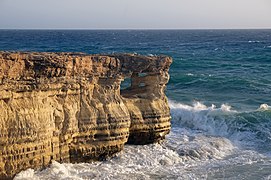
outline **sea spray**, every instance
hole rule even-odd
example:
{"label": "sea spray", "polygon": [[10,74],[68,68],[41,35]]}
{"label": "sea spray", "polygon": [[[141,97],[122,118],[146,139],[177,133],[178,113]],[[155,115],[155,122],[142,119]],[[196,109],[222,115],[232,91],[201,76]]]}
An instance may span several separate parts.
{"label": "sea spray", "polygon": [[[41,171],[36,171],[29,169],[17,175],[15,179],[112,179],[139,179],[143,177],[145,179],[166,179],[171,178],[178,179],[216,178],[221,178],[221,172],[226,172],[225,176],[232,177],[236,176],[231,172],[240,173],[243,168],[257,168],[257,167],[270,164],[270,160],[264,155],[259,154],[255,149],[246,149],[248,142],[243,142],[258,137],[253,131],[242,131],[236,127],[241,123],[231,122],[239,118],[231,119],[234,117],[243,116],[242,113],[231,109],[230,105],[222,105],[218,108],[213,105],[209,107],[203,104],[198,102],[192,106],[170,101],[173,127],[171,132],[167,137],[165,141],[160,144],[155,144],[140,146],[135,146],[129,145],[125,146],[124,152],[118,154],[114,157],[106,161],[89,163],[70,164],[53,162],[51,166]],[[271,169],[271,165],[270,168],[264,168],[259,173],[267,173]],[[250,177],[257,177],[257,174],[250,173]],[[256,110],[247,114],[260,112]],[[241,174],[242,177],[247,177],[246,174]],[[244,122],[240,124],[244,127]],[[231,168],[234,165],[235,169]]]}
{"label": "sea spray", "polygon": [[239,112],[235,110],[232,110],[231,106],[224,104],[223,103],[219,109],[214,105],[209,107],[199,102],[195,102],[193,106],[185,105],[181,103],[177,103],[169,100],[171,110],[172,120],[174,127],[185,128],[190,130],[193,132],[201,133],[206,135],[215,136],[226,137],[237,146],[244,148],[260,149],[269,148],[265,150],[269,150],[271,146],[271,140],[270,142],[271,133],[269,129],[271,125],[271,113],[268,109],[268,105],[264,104],[259,109],[252,111]]}

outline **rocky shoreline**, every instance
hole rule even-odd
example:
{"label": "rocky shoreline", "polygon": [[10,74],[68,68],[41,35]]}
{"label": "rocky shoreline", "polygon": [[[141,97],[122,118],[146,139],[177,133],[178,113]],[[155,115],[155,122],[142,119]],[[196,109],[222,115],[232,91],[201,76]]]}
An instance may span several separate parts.
{"label": "rocky shoreline", "polygon": [[[167,99],[164,93],[165,86],[169,79],[168,69],[173,60],[166,56],[145,56],[130,54],[96,55],[90,55],[82,53],[15,52],[0,52],[0,156],[0,179],[6,179],[11,178],[17,173],[28,168],[40,168],[48,166],[52,160],[60,162],[87,162],[93,160],[101,160],[111,156],[123,149],[125,143],[136,144],[146,144],[161,141],[170,130],[170,114]],[[131,80],[130,86],[125,89],[121,90],[121,83],[127,78]]]}

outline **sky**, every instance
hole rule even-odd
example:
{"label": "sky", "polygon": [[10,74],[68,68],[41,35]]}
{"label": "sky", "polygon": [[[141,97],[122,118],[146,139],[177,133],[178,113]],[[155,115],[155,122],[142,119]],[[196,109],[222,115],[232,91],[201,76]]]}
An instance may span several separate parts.
{"label": "sky", "polygon": [[0,29],[240,29],[263,28],[271,28],[271,0],[0,0]]}

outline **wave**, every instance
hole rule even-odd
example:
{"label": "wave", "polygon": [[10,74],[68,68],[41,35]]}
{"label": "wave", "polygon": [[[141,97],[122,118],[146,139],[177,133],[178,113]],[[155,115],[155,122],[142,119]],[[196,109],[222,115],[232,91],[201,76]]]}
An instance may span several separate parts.
{"label": "wave", "polygon": [[271,114],[270,107],[266,104],[262,104],[258,109],[254,111],[240,112],[232,109],[232,107],[226,104],[223,104],[219,107],[212,105],[209,107],[199,102],[196,102],[191,106],[179,103],[169,100],[169,104],[171,109],[172,121],[173,127],[178,128],[184,128],[189,131],[200,133],[206,135],[224,137],[230,140],[238,147],[249,148],[259,148],[263,150],[269,150],[271,146]]}
{"label": "wave", "polygon": [[[232,179],[239,177],[246,179],[269,178],[271,170],[270,149],[264,154],[259,153],[257,148],[265,144],[266,148],[271,146],[270,139],[270,122],[271,116],[270,107],[266,104],[261,105],[258,110],[247,112],[240,112],[235,110],[230,106],[226,104],[216,107],[215,105],[207,106],[199,102],[195,102],[192,106],[176,102],[169,100],[172,118],[172,129],[165,141],[160,144],[152,144],[140,146],[130,145],[126,145],[123,152],[118,153],[116,156],[106,161],[87,163],[80,163],[76,164],[52,162],[51,166],[43,170],[37,170],[29,169],[18,174],[14,179],[18,180],[35,179],[33,180],[43,179],[129,179],[213,179],[222,179],[225,177]],[[258,169],[257,173],[254,169]]]}
{"label": "wave", "polygon": [[260,43],[262,41],[254,40],[250,40],[247,42],[252,43]]}
{"label": "wave", "polygon": [[[156,154],[156,150],[161,148],[157,144],[155,148],[152,144],[145,147],[128,147],[128,150],[120,156],[106,162],[84,163],[73,164],[65,163],[61,164],[53,161],[50,167],[42,171],[34,171],[32,168],[22,172],[14,178],[18,180],[26,180],[30,179],[34,180],[49,179],[71,179],[75,180],[92,179],[98,180],[101,179],[128,179],[132,180],[147,179],[221,179],[241,179],[261,179],[264,177],[268,179],[271,175],[270,173],[271,169],[271,161],[266,159],[255,152],[252,151],[240,152],[232,157],[227,159],[218,160],[183,162],[173,160],[171,164],[163,163],[164,160],[168,162],[168,159],[172,160],[172,157],[167,155],[167,151],[163,149],[163,153]],[[175,153],[174,155],[178,160],[178,157]],[[141,149],[145,149],[145,151],[140,151]]]}
{"label": "wave", "polygon": [[270,108],[271,107],[267,104],[261,104],[259,108],[259,110],[269,110]]}
{"label": "wave", "polygon": [[184,74],[187,76],[198,76],[207,77],[211,77],[214,75],[210,74],[197,74],[189,73]]}

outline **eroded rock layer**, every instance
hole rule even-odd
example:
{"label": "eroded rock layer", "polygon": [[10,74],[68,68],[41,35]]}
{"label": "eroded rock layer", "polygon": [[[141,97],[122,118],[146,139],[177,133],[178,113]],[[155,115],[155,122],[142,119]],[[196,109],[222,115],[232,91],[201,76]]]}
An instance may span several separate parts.
{"label": "eroded rock layer", "polygon": [[[0,52],[0,179],[13,177],[17,173],[27,168],[38,168],[46,166],[53,160],[61,162],[83,162],[91,160],[101,160],[122,150],[125,143],[140,144],[152,143],[163,139],[170,129],[170,117],[167,99],[164,93],[165,85],[169,81],[168,69],[173,59],[165,56],[159,56],[149,57],[130,54],[112,55],[89,55],[81,53],[44,53]],[[131,80],[131,86],[121,91],[120,84],[127,78]]]}

